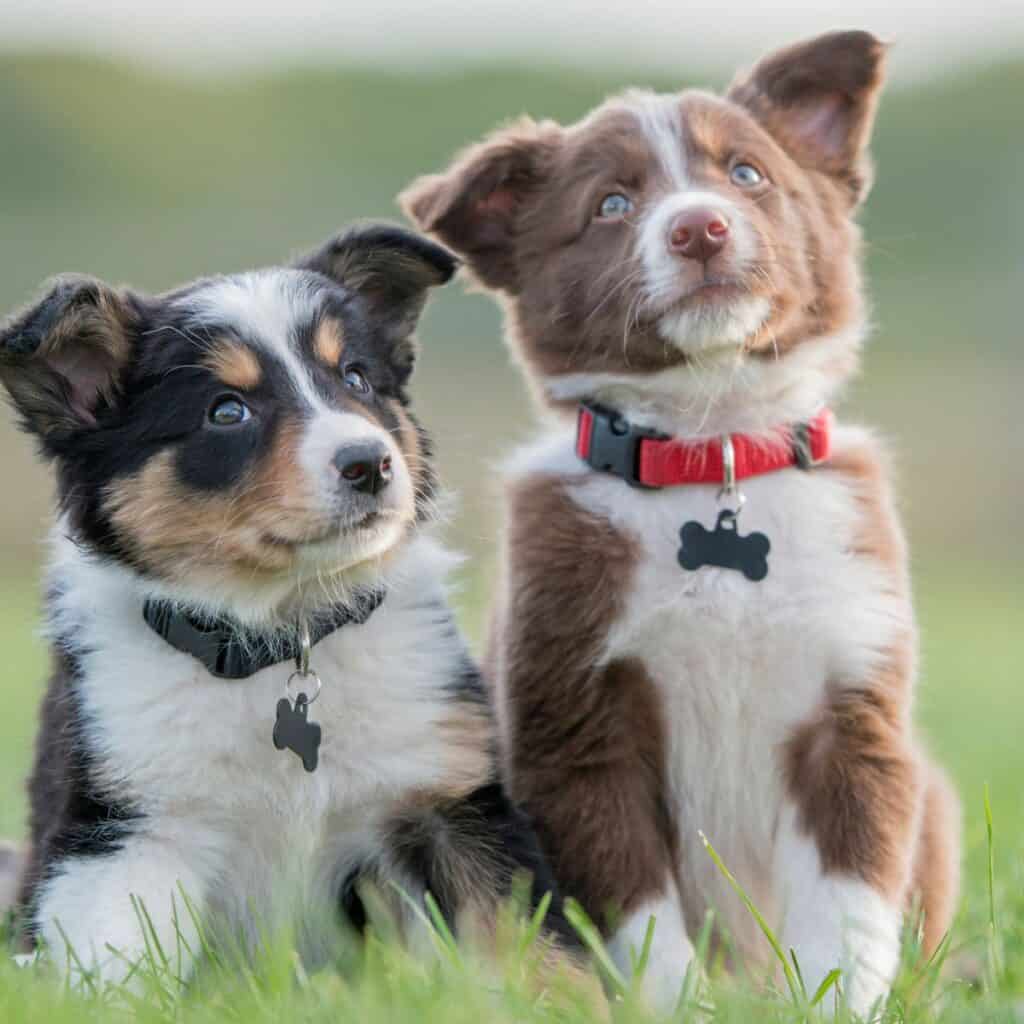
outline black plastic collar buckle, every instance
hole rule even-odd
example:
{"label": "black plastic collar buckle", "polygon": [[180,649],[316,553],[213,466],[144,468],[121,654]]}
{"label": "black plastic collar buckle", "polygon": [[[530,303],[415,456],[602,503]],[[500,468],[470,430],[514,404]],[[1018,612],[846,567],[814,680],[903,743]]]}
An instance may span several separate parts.
{"label": "black plastic collar buckle", "polygon": [[639,464],[640,442],[645,439],[664,439],[665,435],[651,429],[636,426],[618,414],[601,406],[590,403],[582,403],[582,407],[592,417],[589,447],[583,459],[594,470],[618,476],[634,487],[642,489],[661,489],[654,485],[644,484],[639,477]]}
{"label": "black plastic collar buckle", "polygon": [[819,465],[821,461],[814,458],[809,424],[804,421],[795,425],[792,429],[792,448],[795,464],[803,471],[808,471]]}

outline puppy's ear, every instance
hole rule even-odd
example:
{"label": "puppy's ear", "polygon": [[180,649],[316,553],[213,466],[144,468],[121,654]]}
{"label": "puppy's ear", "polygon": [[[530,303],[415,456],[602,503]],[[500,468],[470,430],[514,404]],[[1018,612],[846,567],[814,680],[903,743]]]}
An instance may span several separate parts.
{"label": "puppy's ear", "polygon": [[884,73],[886,46],[870,33],[859,31],[832,32],[765,56],[749,73],[739,75],[726,94],[729,99],[747,108],[797,161],[811,169],[823,170],[838,180],[849,193],[853,205],[862,200],[870,185],[872,172],[867,150]]}
{"label": "puppy's ear", "polygon": [[562,128],[553,122],[536,123],[528,118],[523,118],[463,152],[444,173],[418,178],[397,198],[405,214],[422,229],[433,234],[464,257],[477,278],[486,285],[514,293],[519,286],[514,247],[518,217],[531,194],[542,184],[561,140]]}
{"label": "puppy's ear", "polygon": [[416,326],[426,300],[428,288],[446,283],[457,269],[458,261],[450,252],[421,235],[396,226],[381,224],[354,228],[330,240],[318,250],[300,259],[296,265],[323,274],[362,296],[376,324],[396,337],[409,335]]}
{"label": "puppy's ear", "polygon": [[78,432],[95,427],[101,411],[116,404],[124,372],[134,351],[130,333],[135,316],[129,298],[96,280],[78,276],[66,276],[53,280],[44,298],[0,326],[0,376],[26,429],[42,438],[44,449],[53,454],[62,441]]}

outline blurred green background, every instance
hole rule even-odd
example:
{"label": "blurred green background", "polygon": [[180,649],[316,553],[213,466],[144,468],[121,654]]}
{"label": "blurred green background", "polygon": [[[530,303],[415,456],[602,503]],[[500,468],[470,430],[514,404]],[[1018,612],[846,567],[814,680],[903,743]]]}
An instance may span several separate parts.
{"label": "blurred green background", "polygon": [[[875,324],[862,378],[845,403],[845,415],[874,423],[892,442],[912,545],[924,645],[918,716],[933,749],[953,771],[965,799],[971,867],[980,867],[982,785],[991,782],[1000,859],[1019,854],[1024,836],[1024,672],[1020,669],[1024,551],[1018,519],[1024,488],[1024,437],[1015,418],[1024,364],[1019,313],[1024,295],[1024,141],[1021,120],[1024,61],[1010,61],[892,88],[883,100],[877,134],[878,183],[863,214]],[[440,168],[456,148],[520,111],[571,120],[626,83],[673,89],[692,82],[724,86],[727,75],[688,73],[686,81],[650,75],[485,67],[448,73],[326,70],[175,78],[92,58],[0,54],[0,309],[26,302],[46,276],[71,269],[154,290],[195,276],[278,261],[356,217],[399,217],[392,197],[417,174]],[[478,639],[492,577],[497,515],[494,465],[534,424],[533,410],[500,342],[500,320],[492,301],[455,285],[436,298],[422,327],[423,353],[416,389],[419,411],[438,438],[444,480],[459,497],[449,536],[470,555],[461,590],[465,622]],[[25,807],[22,789],[46,655],[35,637],[38,581],[49,507],[49,478],[5,413],[0,419],[0,698],[0,836],[21,834]]]}

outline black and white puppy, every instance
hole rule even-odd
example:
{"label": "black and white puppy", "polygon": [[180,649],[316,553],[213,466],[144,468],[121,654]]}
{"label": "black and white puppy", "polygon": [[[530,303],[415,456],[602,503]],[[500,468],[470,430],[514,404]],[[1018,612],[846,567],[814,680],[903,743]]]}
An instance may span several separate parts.
{"label": "black and white puppy", "polygon": [[[435,486],[427,437],[409,410],[406,389],[416,352],[412,335],[429,287],[448,281],[456,263],[446,250],[402,229],[374,225],[342,235],[293,266],[202,280],[154,298],[82,278],[59,278],[41,301],[0,327],[0,376],[24,425],[56,468],[59,505],[47,604],[55,670],[45,699],[31,784],[31,848],[19,898],[28,933],[73,974],[81,966],[117,982],[145,952],[144,915],[161,946],[186,958],[185,975],[200,944],[193,912],[249,939],[278,927],[295,928],[308,957],[326,950],[325,920],[344,914],[360,926],[366,882],[421,898],[429,890],[451,922],[486,929],[518,870],[531,872],[536,896],[552,887],[529,825],[507,801],[494,775],[491,719],[479,679],[446,602],[444,579],[453,559],[428,532]],[[556,948],[573,942],[556,900],[547,921]],[[395,900],[408,931],[416,917]]]}

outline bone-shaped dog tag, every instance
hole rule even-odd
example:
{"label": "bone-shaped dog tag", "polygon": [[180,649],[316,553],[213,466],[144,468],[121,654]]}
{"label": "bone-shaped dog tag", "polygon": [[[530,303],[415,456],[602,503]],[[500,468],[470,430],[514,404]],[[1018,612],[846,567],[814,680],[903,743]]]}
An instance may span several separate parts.
{"label": "bone-shaped dog tag", "polygon": [[308,722],[308,710],[309,702],[306,694],[300,692],[296,698],[294,708],[289,700],[283,697],[278,702],[276,708],[276,718],[273,734],[273,742],[276,749],[280,750],[289,749],[301,759],[306,772],[314,772],[318,763],[318,754],[322,733],[320,724]]}
{"label": "bone-shaped dog tag", "polygon": [[715,529],[709,532],[701,523],[694,521],[687,522],[679,531],[682,545],[678,553],[679,564],[686,570],[695,570],[703,566],[713,566],[740,571],[749,580],[757,582],[764,579],[768,573],[767,558],[771,545],[767,535],[757,532],[742,537],[738,532],[736,511],[725,509],[719,513]]}

